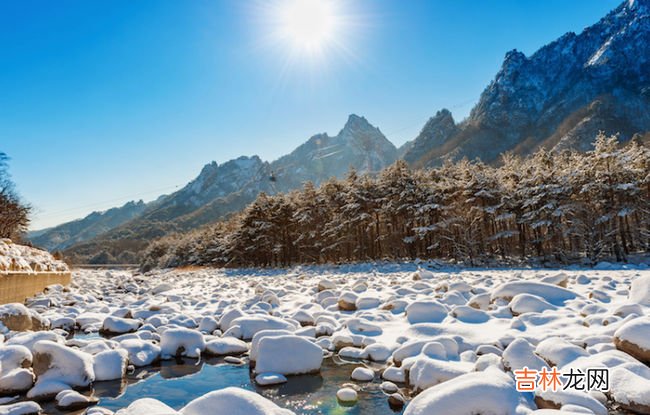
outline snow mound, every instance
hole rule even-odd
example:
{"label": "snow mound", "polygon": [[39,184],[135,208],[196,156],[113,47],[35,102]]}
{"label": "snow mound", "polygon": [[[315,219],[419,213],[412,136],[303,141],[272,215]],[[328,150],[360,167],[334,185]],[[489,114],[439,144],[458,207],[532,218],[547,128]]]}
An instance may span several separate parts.
{"label": "snow mound", "polygon": [[475,372],[466,374],[427,389],[414,398],[404,411],[404,415],[420,415],[443,414],[466,415],[485,414],[514,415],[530,413],[525,404],[525,399],[515,388],[514,380],[499,370],[490,368],[485,372]]}
{"label": "snow mound", "polygon": [[209,393],[192,401],[179,412],[183,415],[234,415],[238,414],[253,415],[295,415],[292,411],[281,408],[269,400],[253,392],[234,387],[230,387]]}
{"label": "snow mound", "polygon": [[256,376],[255,379],[256,384],[263,386],[267,386],[285,383],[287,382],[287,378],[284,375],[276,373],[261,373]]}
{"label": "snow mound", "polygon": [[514,281],[512,282],[507,282],[495,288],[492,292],[491,297],[492,301],[499,299],[512,300],[516,295],[525,293],[537,296],[542,298],[549,303],[553,305],[560,306],[564,305],[565,301],[575,299],[578,295],[572,291],[555,285],[546,283],[529,281]]}
{"label": "snow mound", "polygon": [[128,339],[120,342],[120,347],[127,351],[129,362],[137,367],[147,366],[160,359],[161,349],[159,346],[147,341],[139,339]]}
{"label": "snow mound", "polygon": [[406,307],[406,316],[410,324],[425,323],[438,323],[445,319],[448,313],[447,308],[439,302],[434,300],[427,301],[417,301],[412,303]]}
{"label": "snow mound", "polygon": [[273,372],[285,375],[295,375],[300,374],[315,373],[319,371],[323,360],[323,352],[320,347],[304,337],[288,335],[281,336],[269,336],[261,338],[259,342],[255,369],[257,373]]}
{"label": "snow mound", "polygon": [[514,296],[510,302],[509,307],[513,315],[517,316],[518,315],[531,312],[534,313],[541,313],[546,310],[551,310],[557,308],[542,298],[542,297],[526,293],[522,293]]}
{"label": "snow mound", "polygon": [[650,275],[644,275],[636,278],[631,284],[631,288],[629,293],[629,297],[632,302],[647,306],[650,306]]}
{"label": "snow mound", "polygon": [[243,316],[235,319],[231,322],[230,327],[224,334],[224,336],[231,336],[239,338],[243,340],[251,340],[256,333],[263,330],[286,330],[295,331],[297,325],[277,317],[269,316]]}

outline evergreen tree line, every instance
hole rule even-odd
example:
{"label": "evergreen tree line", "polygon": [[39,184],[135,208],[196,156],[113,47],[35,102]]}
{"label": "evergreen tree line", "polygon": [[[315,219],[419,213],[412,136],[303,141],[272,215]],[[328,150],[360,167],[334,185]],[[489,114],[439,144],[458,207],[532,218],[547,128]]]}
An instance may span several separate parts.
{"label": "evergreen tree line", "polygon": [[634,140],[621,147],[616,137],[600,136],[595,140],[593,152],[566,151],[558,153],[541,150],[526,158],[505,154],[498,166],[464,160],[429,169],[411,170],[404,161],[398,161],[375,176],[359,175],[352,169],[344,180],[330,179],[318,187],[309,182],[300,190],[278,195],[261,194],[242,212],[226,220],[190,233],[165,237],[152,243],[144,255],[143,268],[190,265],[239,266],[285,266],[290,264],[405,259],[439,259],[473,265],[489,263],[539,260],[566,263],[595,263],[603,259],[625,261],[633,254],[650,252],[650,150]]}
{"label": "evergreen tree line", "polygon": [[0,152],[0,238],[7,238],[15,240],[19,240],[23,233],[26,232],[29,220],[30,207],[22,203],[16,192],[8,171],[8,156],[4,153]]}

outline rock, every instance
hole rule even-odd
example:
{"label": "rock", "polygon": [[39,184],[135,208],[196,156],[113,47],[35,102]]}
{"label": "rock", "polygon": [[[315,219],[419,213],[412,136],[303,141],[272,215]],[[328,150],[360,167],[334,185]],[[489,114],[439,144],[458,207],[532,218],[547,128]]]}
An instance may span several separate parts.
{"label": "rock", "polygon": [[358,398],[358,394],[354,389],[347,387],[338,390],[336,394],[338,402],[344,405],[353,405],[357,402]]}
{"label": "rock", "polygon": [[352,292],[345,292],[338,298],[338,308],[343,311],[357,311],[356,302],[358,298],[356,294]]}
{"label": "rock", "polygon": [[8,405],[0,406],[0,415],[37,415],[42,413],[42,408],[35,402],[27,401],[29,402],[21,402]]}
{"label": "rock", "polygon": [[10,304],[5,304],[0,306],[0,323],[1,323],[10,330],[15,331],[26,331],[32,329],[32,315],[29,309],[22,304],[18,303],[12,303]]}
{"label": "rock", "polygon": [[78,392],[71,390],[65,390],[58,393],[55,399],[57,408],[68,411],[73,411],[85,408],[92,405],[96,404],[99,400],[97,398],[84,396]]}
{"label": "rock", "polygon": [[256,384],[263,386],[268,386],[285,383],[287,382],[287,378],[284,375],[276,373],[261,373],[256,376],[255,379]]}
{"label": "rock", "polygon": [[392,394],[388,396],[388,403],[391,409],[398,411],[402,409],[405,404],[405,398],[399,393],[392,393]]}
{"label": "rock", "polygon": [[627,353],[642,362],[650,363],[650,317],[640,317],[631,320],[620,327],[614,334],[614,343],[618,349]]}
{"label": "rock", "polygon": [[161,346],[161,356],[163,359],[171,357],[178,357],[182,356],[194,358],[198,358],[205,349],[206,346],[203,335],[200,331],[184,328],[174,328],[165,330],[161,335],[160,348]]}
{"label": "rock", "polygon": [[353,371],[351,375],[351,379],[358,381],[365,382],[371,382],[374,378],[374,371],[368,368],[364,367],[358,367],[353,370]]}
{"label": "rock", "polygon": [[380,385],[381,390],[385,393],[390,394],[398,391],[399,389],[397,385],[392,382],[388,381],[383,381]]}

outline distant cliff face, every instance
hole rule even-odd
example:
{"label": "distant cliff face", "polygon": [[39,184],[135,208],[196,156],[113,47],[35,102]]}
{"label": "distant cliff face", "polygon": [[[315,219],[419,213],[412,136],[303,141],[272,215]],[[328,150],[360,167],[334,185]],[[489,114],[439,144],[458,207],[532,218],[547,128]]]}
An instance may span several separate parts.
{"label": "distant cliff face", "polygon": [[[479,157],[485,161],[494,161],[503,151],[514,151],[523,155],[540,147],[559,150],[566,148],[586,150],[600,130],[610,134],[620,133],[623,140],[631,138],[634,134],[650,131],[650,0],[631,0],[625,2],[605,17],[579,34],[569,33],[539,50],[529,57],[515,50],[507,53],[502,67],[495,78],[485,90],[470,115],[449,138],[434,145],[419,144],[420,148],[432,147],[427,153],[408,161],[418,165],[438,164],[446,158]],[[423,141],[434,141],[424,136]]]}

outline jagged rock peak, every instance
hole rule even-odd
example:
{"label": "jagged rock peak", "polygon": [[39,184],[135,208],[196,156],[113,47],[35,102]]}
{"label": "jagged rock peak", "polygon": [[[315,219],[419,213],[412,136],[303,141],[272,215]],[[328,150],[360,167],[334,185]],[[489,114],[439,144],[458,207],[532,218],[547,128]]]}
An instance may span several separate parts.
{"label": "jagged rock peak", "polygon": [[343,126],[343,131],[366,130],[370,129],[377,130],[377,128],[370,124],[365,117],[354,114],[350,114],[346,123],[344,127]]}

